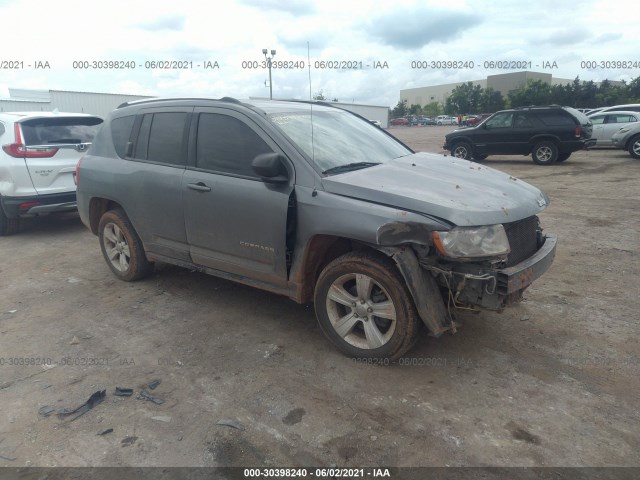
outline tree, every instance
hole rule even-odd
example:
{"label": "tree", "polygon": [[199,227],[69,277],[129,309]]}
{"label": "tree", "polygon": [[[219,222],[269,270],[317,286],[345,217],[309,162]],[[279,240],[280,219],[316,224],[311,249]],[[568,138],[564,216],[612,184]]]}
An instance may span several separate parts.
{"label": "tree", "polygon": [[402,100],[398,102],[398,104],[393,108],[392,113],[394,117],[395,118],[404,117],[407,113],[407,111],[406,100]]}
{"label": "tree", "polygon": [[322,89],[317,92],[317,93],[313,95],[313,99],[319,101],[327,100],[323,93],[323,91]]}
{"label": "tree", "polygon": [[505,101],[500,92],[493,90],[490,86],[486,89],[482,89],[480,96],[478,107],[475,113],[490,112],[495,112],[501,110],[505,108]]}
{"label": "tree", "polygon": [[509,92],[508,96],[512,108],[533,105],[546,105],[550,103],[551,97],[551,86],[548,84],[540,80],[529,80],[526,85],[524,85],[513,91]]}
{"label": "tree", "polygon": [[422,113],[422,107],[418,104],[412,104],[409,109],[409,113],[413,115],[421,115]]}
{"label": "tree", "polygon": [[475,85],[471,82],[467,82],[455,87],[446,101],[445,106],[445,110],[447,114],[461,114],[478,112],[480,108],[481,98],[483,90],[481,86]]}
{"label": "tree", "polygon": [[423,110],[423,114],[434,117],[443,114],[444,110],[443,106],[437,102],[431,102],[423,107],[422,112]]}
{"label": "tree", "polygon": [[637,103],[635,102],[640,102],[640,76],[632,80],[627,87],[628,98],[630,102]]}

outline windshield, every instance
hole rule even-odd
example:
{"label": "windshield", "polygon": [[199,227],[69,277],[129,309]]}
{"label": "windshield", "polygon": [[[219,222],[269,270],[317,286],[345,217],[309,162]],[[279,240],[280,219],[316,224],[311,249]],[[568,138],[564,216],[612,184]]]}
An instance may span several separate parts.
{"label": "windshield", "polygon": [[413,152],[387,135],[377,127],[347,112],[338,110],[333,111],[319,110],[313,110],[313,142],[312,138],[312,128],[310,111],[301,111],[271,114],[270,118],[288,137],[324,171],[345,165],[363,162],[374,164],[380,163],[413,153]]}

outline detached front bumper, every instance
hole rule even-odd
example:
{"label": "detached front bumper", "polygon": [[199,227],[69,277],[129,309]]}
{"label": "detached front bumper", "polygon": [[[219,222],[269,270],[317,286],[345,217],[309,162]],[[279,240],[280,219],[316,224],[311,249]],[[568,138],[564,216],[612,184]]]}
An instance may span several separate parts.
{"label": "detached front bumper", "polygon": [[456,265],[448,272],[444,273],[440,270],[440,285],[444,283],[451,292],[456,305],[463,306],[474,306],[494,310],[500,310],[509,304],[519,300],[524,290],[549,269],[555,257],[557,241],[557,235],[547,235],[543,244],[531,257],[511,267],[500,269],[491,269],[476,267],[469,265]]}

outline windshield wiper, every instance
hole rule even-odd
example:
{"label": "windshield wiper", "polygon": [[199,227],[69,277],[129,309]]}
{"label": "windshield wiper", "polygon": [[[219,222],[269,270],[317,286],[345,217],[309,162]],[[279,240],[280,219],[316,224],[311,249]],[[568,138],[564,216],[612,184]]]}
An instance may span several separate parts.
{"label": "windshield wiper", "polygon": [[355,162],[330,168],[322,172],[324,174],[340,173],[359,169],[366,168],[372,166],[382,164],[379,162]]}

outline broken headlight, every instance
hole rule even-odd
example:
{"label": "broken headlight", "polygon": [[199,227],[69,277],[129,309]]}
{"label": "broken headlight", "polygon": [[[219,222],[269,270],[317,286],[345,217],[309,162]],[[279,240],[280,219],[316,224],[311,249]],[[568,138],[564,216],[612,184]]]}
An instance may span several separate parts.
{"label": "broken headlight", "polygon": [[479,258],[488,257],[505,256],[510,252],[510,248],[506,233],[501,223],[496,225],[476,227],[457,227],[447,231],[433,231],[432,235],[435,246],[442,255],[452,258]]}

